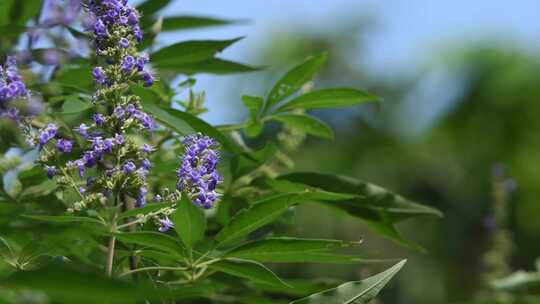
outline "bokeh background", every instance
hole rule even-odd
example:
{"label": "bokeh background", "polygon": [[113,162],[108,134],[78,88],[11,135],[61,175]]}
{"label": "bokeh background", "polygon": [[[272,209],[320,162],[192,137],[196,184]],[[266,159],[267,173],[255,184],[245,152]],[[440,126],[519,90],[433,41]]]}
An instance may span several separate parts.
{"label": "bokeh background", "polygon": [[[540,186],[540,119],[540,35],[540,2],[533,0],[511,2],[499,1],[440,1],[416,0],[370,1],[366,0],[224,1],[199,0],[195,1],[176,1],[165,10],[165,14],[196,14],[240,20],[237,24],[223,28],[202,30],[182,34],[182,38],[230,38],[240,36],[247,37],[226,51],[227,58],[271,68],[259,72],[227,77],[211,76],[197,77],[196,90],[205,90],[210,111],[202,116],[215,124],[240,122],[246,117],[239,98],[244,94],[262,95],[285,69],[311,55],[327,50],[331,57],[322,74],[315,82],[316,86],[349,86],[365,89],[384,98],[383,104],[344,110],[321,111],[313,113],[336,128],[336,140],[328,141],[311,139],[293,155],[297,169],[322,171],[343,174],[374,182],[404,194],[409,198],[440,208],[445,214],[444,219],[422,219],[405,223],[400,227],[407,238],[413,240],[425,248],[424,252],[403,247],[371,235],[364,225],[355,220],[332,216],[325,210],[301,210],[294,219],[297,234],[315,237],[335,237],[350,240],[364,239],[362,252],[366,257],[410,259],[407,267],[381,297],[381,303],[496,303],[488,294],[487,282],[518,269],[534,269],[535,260],[540,254]],[[293,267],[281,270],[290,276],[314,273],[347,279],[356,279],[369,272],[373,265],[361,265],[357,267]],[[163,34],[159,38],[164,45],[174,37]],[[265,134],[270,138],[274,131],[270,128]]]}

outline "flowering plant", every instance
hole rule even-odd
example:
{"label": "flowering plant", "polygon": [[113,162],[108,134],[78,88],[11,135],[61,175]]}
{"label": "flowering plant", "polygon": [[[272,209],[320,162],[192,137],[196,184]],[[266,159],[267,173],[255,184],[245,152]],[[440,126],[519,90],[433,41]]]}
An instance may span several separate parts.
{"label": "flowering plant", "polygon": [[[186,41],[155,49],[156,36],[161,32],[228,23],[223,20],[188,16],[159,17],[158,11],[170,1],[148,0],[135,8],[126,0],[90,0],[40,7],[40,1],[10,2],[7,7],[15,11],[20,4],[38,16],[5,21],[31,27],[30,32],[21,31],[31,42],[48,30],[50,49],[36,49],[31,43],[26,50],[2,47],[3,52],[12,54],[0,72],[0,114],[8,125],[24,140],[3,141],[3,146],[16,147],[16,157],[3,157],[0,168],[5,177],[0,192],[2,219],[1,223],[0,256],[9,270],[0,280],[0,299],[12,303],[24,303],[29,296],[34,301],[61,303],[177,303],[181,300],[191,303],[261,303],[265,301],[291,303],[368,303],[403,265],[403,261],[380,273],[361,281],[346,283],[323,292],[333,284],[283,279],[262,263],[333,263],[356,264],[366,260],[339,252],[344,248],[358,246],[360,237],[353,241],[299,238],[286,229],[289,225],[280,219],[308,201],[336,209],[366,222],[375,232],[409,247],[418,246],[401,237],[394,224],[405,219],[422,215],[440,215],[437,210],[409,201],[378,186],[347,177],[308,172],[293,172],[287,153],[299,146],[307,135],[329,139],[333,131],[323,122],[305,112],[310,110],[353,106],[379,99],[363,91],[345,88],[309,89],[313,79],[326,60],[326,53],[314,56],[288,71],[271,89],[266,97],[242,96],[250,115],[243,124],[212,126],[197,116],[204,111],[204,95],[191,92],[187,100],[178,102],[174,84],[180,75],[188,75],[188,86],[194,81],[191,76],[200,73],[224,74],[254,71],[255,68],[216,57],[216,53],[238,41]],[[63,41],[62,45],[73,48],[88,41],[88,54],[58,48],[57,32],[68,32],[77,42]],[[275,123],[281,130],[276,134],[264,133],[265,124]],[[263,147],[247,143],[250,138],[265,139]],[[19,74],[16,59],[34,81]],[[44,22],[42,16],[47,9],[54,13]],[[31,104],[43,102],[38,111],[33,111]],[[48,68],[44,71],[33,65],[33,60]],[[95,273],[104,273],[111,278],[104,278]],[[267,230],[273,224],[276,230]]]}

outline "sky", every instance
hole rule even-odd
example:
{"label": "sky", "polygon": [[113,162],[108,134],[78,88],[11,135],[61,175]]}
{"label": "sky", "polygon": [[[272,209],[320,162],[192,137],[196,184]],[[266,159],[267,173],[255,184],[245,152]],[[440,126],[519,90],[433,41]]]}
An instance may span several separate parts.
{"label": "sky", "polygon": [[[377,0],[274,0],[258,1],[236,0],[201,0],[183,1],[177,0],[164,10],[164,15],[200,15],[233,19],[248,19],[249,23],[221,28],[214,28],[179,34],[164,35],[160,38],[163,45],[183,39],[223,39],[241,36],[247,37],[225,51],[222,57],[256,65],[256,62],[251,62],[258,45],[265,41],[273,31],[299,27],[322,31],[331,28],[333,23],[364,16],[374,17],[377,25],[364,40],[367,50],[362,55],[362,62],[372,74],[384,78],[415,72],[439,52],[444,52],[446,46],[484,40],[500,39],[511,42],[513,46],[525,49],[534,53],[540,49],[540,19],[537,14],[540,10],[540,0],[521,0],[515,1],[489,0],[389,0],[385,1]],[[198,87],[207,91],[207,101],[211,111],[203,117],[214,123],[225,123],[238,120],[240,116],[219,108],[220,97],[229,84],[237,80],[236,76],[204,76],[199,78]]]}

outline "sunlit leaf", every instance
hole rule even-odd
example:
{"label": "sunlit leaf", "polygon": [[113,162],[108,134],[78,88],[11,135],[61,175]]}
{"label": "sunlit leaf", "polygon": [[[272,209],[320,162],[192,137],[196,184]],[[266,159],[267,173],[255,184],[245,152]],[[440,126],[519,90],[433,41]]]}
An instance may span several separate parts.
{"label": "sunlit leaf", "polygon": [[194,63],[178,64],[169,64],[161,66],[160,65],[160,69],[186,75],[203,74],[208,74],[223,75],[241,73],[252,72],[260,70],[260,67],[255,67],[249,66],[244,64],[222,59],[216,58],[212,58],[210,59]]}
{"label": "sunlit leaf", "polygon": [[199,62],[210,59],[223,50],[243,38],[236,38],[229,40],[201,40],[180,42],[170,46],[165,47],[153,53],[151,57],[152,59],[152,64],[158,67],[164,67],[166,68],[171,65],[179,65],[190,64]]}
{"label": "sunlit leaf", "polygon": [[328,139],[332,139],[334,135],[332,130],[327,124],[315,117],[304,114],[277,114],[271,116],[273,120],[279,121],[291,127],[302,131],[308,134]]}
{"label": "sunlit leaf", "polygon": [[368,102],[377,101],[378,97],[359,90],[346,88],[332,88],[330,89],[325,89],[309,92],[301,95],[291,100],[280,107],[277,111],[284,111],[294,109],[310,109],[333,108],[347,107]]}
{"label": "sunlit leaf", "polygon": [[220,19],[208,17],[198,16],[172,16],[163,18],[163,21],[161,31],[163,32],[183,30],[198,28],[217,26],[227,25],[237,23],[240,21]]}
{"label": "sunlit leaf", "polygon": [[273,87],[268,95],[265,107],[267,109],[288,97],[300,89],[304,84],[313,79],[322,66],[326,61],[327,57],[327,53],[323,53],[319,55],[311,57],[301,64],[288,71]]}

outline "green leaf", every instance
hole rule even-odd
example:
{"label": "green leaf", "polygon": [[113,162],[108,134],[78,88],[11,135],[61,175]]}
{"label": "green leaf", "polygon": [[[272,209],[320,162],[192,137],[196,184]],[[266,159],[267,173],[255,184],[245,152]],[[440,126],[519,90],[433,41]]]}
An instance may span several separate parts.
{"label": "green leaf", "polygon": [[290,287],[268,268],[258,262],[238,259],[228,259],[211,264],[209,267],[214,270],[220,271],[228,274],[246,279],[255,283],[270,285],[280,287],[286,288]]}
{"label": "green leaf", "polygon": [[300,130],[308,134],[328,139],[332,139],[334,135],[332,129],[324,122],[315,117],[304,114],[279,114],[270,116],[274,120],[276,120],[288,125],[292,128]]}
{"label": "green leaf", "polygon": [[297,91],[306,83],[314,78],[314,77],[321,67],[326,61],[327,57],[327,53],[323,53],[316,56],[311,57],[301,64],[295,67],[286,73],[274,86],[271,90],[267,98],[265,109],[268,109],[279,102],[283,100]]}
{"label": "green leaf", "polygon": [[225,253],[224,257],[229,257],[253,260],[261,262],[280,263],[355,263],[363,261],[360,258],[335,254],[332,252],[337,249],[351,246],[352,244],[337,240],[311,239],[288,238],[283,237],[281,238],[271,238],[253,241],[231,250]]}
{"label": "green leaf", "polygon": [[333,108],[347,107],[350,106],[378,100],[379,98],[370,94],[359,90],[346,88],[333,88],[329,89],[325,89],[309,92],[301,95],[291,100],[280,107],[277,111],[279,112],[294,109],[310,109]]}
{"label": "green leaf", "polygon": [[185,248],[174,238],[164,233],[160,233],[151,231],[143,231],[139,232],[121,233],[116,235],[118,240],[126,243],[137,244],[135,245],[145,246],[164,251],[180,257],[185,256]]}
{"label": "green leaf", "polygon": [[[42,0],[26,0],[24,1],[13,1],[13,5],[12,5],[10,14],[11,24],[21,25],[25,25],[29,19],[35,16],[39,13],[42,4]],[[6,2],[11,2],[10,0]]]}
{"label": "green leaf", "polygon": [[203,211],[192,202],[186,194],[183,194],[181,199],[177,206],[176,211],[172,214],[171,219],[175,225],[174,228],[180,237],[180,238],[186,247],[189,251],[195,243],[203,238],[206,226],[206,219]]}
{"label": "green leaf", "polygon": [[264,104],[264,99],[261,97],[245,95],[243,96],[242,97],[242,101],[247,108],[250,116],[253,119],[257,119],[261,111]]}
{"label": "green leaf", "polygon": [[92,108],[91,104],[80,99],[78,96],[74,95],[68,95],[67,97],[66,95],[62,106],[62,113],[65,114],[74,114],[82,112],[91,108]]}
{"label": "green leaf", "polygon": [[424,215],[428,215],[441,217],[442,213],[438,210],[427,206],[415,203],[406,199],[379,186],[357,180],[353,178],[327,174],[303,172],[298,172],[279,177],[279,179],[286,180],[297,183],[301,183],[328,191],[342,193],[357,194],[359,197],[349,200],[341,201],[325,202],[329,205],[345,211],[351,215],[363,218],[367,220],[397,222],[412,217]]}
{"label": "green leaf", "polygon": [[140,4],[136,7],[137,9],[143,16],[148,17],[153,15],[159,11],[167,6],[171,1],[172,0],[147,0]]}
{"label": "green leaf", "polygon": [[227,226],[226,226],[216,235],[216,239],[218,242],[218,246],[227,244],[233,241],[241,238],[261,227],[277,219],[288,207],[292,205],[296,196],[295,194],[283,194],[267,198],[254,203],[249,207],[238,212],[236,216],[231,219]]}
{"label": "green leaf", "polygon": [[363,304],[368,303],[377,296],[380,291],[403,266],[406,262],[406,260],[402,261],[383,272],[360,281],[350,282],[343,284],[335,288],[311,295],[311,296],[291,302],[290,304]]}
{"label": "green leaf", "polygon": [[119,215],[118,218],[119,220],[130,217],[134,217],[140,214],[142,215],[155,212],[162,209],[171,207],[174,203],[167,202],[165,203],[156,203],[148,204],[143,207],[139,208],[134,208],[127,211]]}
{"label": "green leaf", "polygon": [[119,281],[97,274],[80,272],[70,268],[69,269],[61,265],[54,265],[35,271],[21,271],[13,274],[4,280],[0,281],[0,289],[15,291],[39,291],[46,294],[50,303],[71,303],[92,304],[115,303],[131,303],[148,299],[155,299],[159,297],[158,292],[147,284],[142,284],[134,285]]}
{"label": "green leaf", "polygon": [[314,187],[320,188],[330,192],[341,193],[356,194],[357,198],[341,200],[321,200],[322,204],[344,212],[352,216],[365,220],[369,228],[381,235],[398,243],[409,247],[413,249],[423,251],[423,248],[414,243],[404,239],[399,233],[394,226],[395,223],[412,217],[423,216],[436,216],[441,217],[442,213],[438,210],[433,208],[412,202],[398,195],[376,185],[364,182],[348,177],[316,173],[312,173],[298,172],[279,177],[279,180],[285,180],[297,183],[302,183]]}
{"label": "green leaf", "polygon": [[22,215],[23,217],[36,220],[57,223],[69,223],[80,222],[93,223],[103,225],[105,224],[101,221],[97,219],[88,217],[74,216],[69,215],[67,216],[57,216],[35,215]]}
{"label": "green leaf", "polygon": [[277,149],[272,143],[267,143],[264,148],[254,152],[235,155],[231,161],[231,171],[235,179],[239,177],[249,173],[258,168],[268,161],[276,153]]}
{"label": "green leaf", "polygon": [[183,30],[198,28],[217,26],[233,24],[239,22],[239,21],[219,19],[209,17],[195,16],[172,16],[163,18],[163,21],[161,31],[163,32]]}
{"label": "green leaf", "polygon": [[5,1],[0,1],[0,25],[4,26],[10,24],[10,20],[9,20],[11,8],[12,5],[14,0],[3,0]]}
{"label": "green leaf", "polygon": [[177,65],[190,64],[199,62],[210,59],[227,47],[242,39],[241,37],[229,40],[198,40],[181,42],[161,49],[152,54],[152,64],[158,67],[166,67],[170,65]]}
{"label": "green leaf", "polygon": [[161,66],[160,65],[160,69],[163,70],[175,72],[181,74],[189,75],[200,74],[206,74],[225,75],[230,74],[252,72],[260,70],[260,67],[255,67],[249,66],[244,64],[226,60],[217,58],[212,58],[210,59],[194,63],[178,64],[169,64]]}
{"label": "green leaf", "polygon": [[223,148],[231,152],[238,153],[242,153],[243,151],[239,146],[234,143],[226,136],[214,127],[197,117],[185,112],[170,108],[162,107],[148,101],[142,101],[145,111],[151,114],[161,123],[168,127],[172,130],[182,135],[186,135],[200,132],[215,139],[223,146]]}
{"label": "green leaf", "polygon": [[265,179],[264,183],[269,186],[274,190],[278,192],[297,194],[304,200],[325,201],[341,201],[345,200],[352,199],[359,197],[357,194],[349,193],[343,193],[326,191],[319,188],[313,187],[303,184],[299,183],[295,183],[287,180]]}

